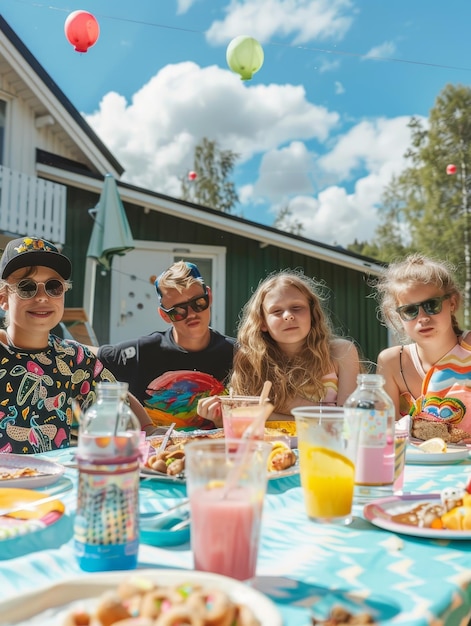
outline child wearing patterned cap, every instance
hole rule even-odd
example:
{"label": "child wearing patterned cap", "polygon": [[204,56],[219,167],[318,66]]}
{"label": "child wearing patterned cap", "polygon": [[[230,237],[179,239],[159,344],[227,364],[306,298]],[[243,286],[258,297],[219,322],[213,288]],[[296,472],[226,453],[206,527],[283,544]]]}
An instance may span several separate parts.
{"label": "child wearing patterned cap", "polygon": [[[81,406],[91,404],[95,399],[95,384],[101,381],[115,381],[114,377],[87,347],[71,340],[61,339],[50,332],[63,318],[65,293],[70,289],[71,262],[55,245],[41,238],[24,237],[9,241],[0,259],[0,305],[5,313],[4,328],[0,330],[0,453],[39,453],[69,446],[73,418],[72,403],[75,399]],[[130,398],[132,408],[143,424],[148,420],[143,409],[135,399]]]}

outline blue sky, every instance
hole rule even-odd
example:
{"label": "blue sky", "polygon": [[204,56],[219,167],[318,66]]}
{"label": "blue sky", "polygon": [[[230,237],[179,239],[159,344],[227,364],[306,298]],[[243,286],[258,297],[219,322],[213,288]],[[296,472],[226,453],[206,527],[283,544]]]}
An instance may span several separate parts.
{"label": "blue sky", "polygon": [[[178,197],[181,179],[192,167],[194,146],[205,136],[240,155],[233,177],[241,200],[235,212],[254,221],[271,225],[279,208],[289,206],[307,236],[326,243],[346,245],[356,239],[371,239],[377,224],[380,195],[392,176],[404,167],[403,155],[409,144],[408,121],[412,115],[426,117],[439,92],[448,83],[469,85],[471,77],[471,1],[455,0],[449,4],[438,0],[135,0],[90,0],[76,5],[64,0],[0,0],[1,14],[127,170],[122,179],[137,185]],[[242,34],[254,36],[263,46],[266,61],[251,81],[243,82],[227,67],[225,53],[231,38]],[[100,24],[100,40],[85,54],[75,52],[64,36],[64,23],[69,13],[80,8],[92,12]]]}

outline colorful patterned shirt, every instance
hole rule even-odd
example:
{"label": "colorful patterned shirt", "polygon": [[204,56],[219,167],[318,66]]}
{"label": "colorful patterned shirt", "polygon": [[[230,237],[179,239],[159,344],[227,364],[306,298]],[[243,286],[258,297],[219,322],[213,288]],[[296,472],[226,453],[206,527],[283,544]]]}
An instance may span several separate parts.
{"label": "colorful patterned shirt", "polygon": [[73,398],[82,406],[88,406],[96,400],[95,387],[99,381],[115,381],[114,377],[94,355],[84,346],[74,341],[62,339],[49,334],[48,349],[25,351],[0,343],[0,453],[38,453],[69,446],[71,426],[73,422],[72,402]]}
{"label": "colorful patterned shirt", "polygon": [[412,360],[417,371],[423,378],[421,395],[415,399],[408,392],[401,395],[401,402],[400,411],[401,415],[409,414],[413,418],[427,419],[456,427],[471,434],[471,346],[462,339],[427,372],[424,371],[416,352],[416,344],[411,344],[409,348]]}

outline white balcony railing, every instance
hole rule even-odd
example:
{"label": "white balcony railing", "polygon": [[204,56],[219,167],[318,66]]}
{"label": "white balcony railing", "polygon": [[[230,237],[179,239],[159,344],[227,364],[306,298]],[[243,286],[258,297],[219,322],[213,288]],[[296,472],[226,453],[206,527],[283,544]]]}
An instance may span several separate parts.
{"label": "white balcony railing", "polygon": [[66,214],[66,186],[32,176],[0,166],[0,232],[16,235],[30,235],[44,238],[58,244],[65,244]]}

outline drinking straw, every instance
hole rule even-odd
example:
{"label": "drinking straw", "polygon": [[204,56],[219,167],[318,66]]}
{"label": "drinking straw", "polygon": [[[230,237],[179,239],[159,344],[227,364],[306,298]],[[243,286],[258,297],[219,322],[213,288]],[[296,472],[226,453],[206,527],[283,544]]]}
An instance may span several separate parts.
{"label": "drinking straw", "polygon": [[157,454],[161,453],[161,452],[165,451],[167,445],[171,435],[176,425],[176,423],[171,423],[165,434],[159,447],[156,453]]}
{"label": "drinking straw", "polygon": [[254,436],[261,424],[265,422],[273,411],[275,407],[268,400],[268,394],[273,384],[269,381],[265,381],[260,398],[259,403],[261,407],[260,413],[256,416],[251,424],[244,432],[241,438],[241,444],[238,449],[238,453],[234,465],[229,473],[222,495],[222,499],[226,498],[230,490],[234,487],[238,480],[246,463],[250,447],[250,443],[254,440]]}
{"label": "drinking straw", "polygon": [[271,389],[272,385],[271,381],[265,381],[262,390],[259,401],[260,404],[262,404],[268,400],[268,395]]}

